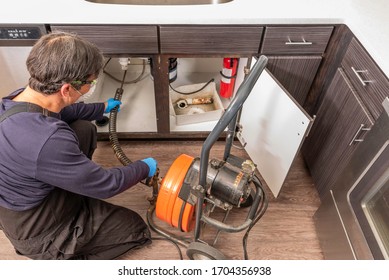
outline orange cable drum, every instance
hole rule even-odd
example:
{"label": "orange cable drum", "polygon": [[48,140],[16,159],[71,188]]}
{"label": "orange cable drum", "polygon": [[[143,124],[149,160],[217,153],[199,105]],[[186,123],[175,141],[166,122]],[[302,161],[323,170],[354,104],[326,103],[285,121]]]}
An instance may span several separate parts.
{"label": "orange cable drum", "polygon": [[[193,218],[195,206],[190,204],[178,197],[177,198],[174,207],[173,211],[172,220],[172,224],[175,228],[176,227],[185,232],[189,232],[193,229],[194,225],[194,220]],[[180,218],[181,215],[181,224],[179,224]],[[184,207],[183,209],[181,208]]]}
{"label": "orange cable drum", "polygon": [[[158,195],[156,206],[156,216],[160,219],[168,223],[173,226],[172,219],[174,211],[176,201],[184,180],[188,170],[193,162],[194,158],[189,156],[185,154],[182,154],[175,160],[169,169],[166,175],[162,180],[160,189]],[[175,218],[178,214],[174,214]],[[182,201],[179,197],[178,199]]]}
{"label": "orange cable drum", "polygon": [[[195,205],[192,205],[179,197],[177,197],[175,201],[174,207],[173,209],[171,223],[174,227],[178,228],[182,231],[186,232],[190,232],[194,227],[195,221],[193,217],[194,217],[194,215]],[[182,187],[187,187],[191,188],[188,186],[181,186],[180,191],[182,190]]]}

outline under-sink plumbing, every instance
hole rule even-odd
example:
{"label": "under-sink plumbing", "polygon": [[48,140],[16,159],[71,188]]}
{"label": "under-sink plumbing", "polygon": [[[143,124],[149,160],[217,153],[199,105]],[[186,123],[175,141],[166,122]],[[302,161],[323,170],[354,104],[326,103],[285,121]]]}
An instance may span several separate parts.
{"label": "under-sink plumbing", "polygon": [[120,64],[123,71],[126,70],[128,70],[128,66],[130,63],[130,58],[126,57],[128,58],[121,57],[120,59],[119,57],[119,64]]}

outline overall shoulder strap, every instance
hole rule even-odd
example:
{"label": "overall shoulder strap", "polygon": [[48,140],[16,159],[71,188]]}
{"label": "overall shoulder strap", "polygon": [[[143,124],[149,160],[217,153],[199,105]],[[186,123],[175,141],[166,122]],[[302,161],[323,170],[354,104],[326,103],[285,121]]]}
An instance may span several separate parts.
{"label": "overall shoulder strap", "polygon": [[9,109],[4,112],[0,117],[0,123],[6,119],[7,118],[15,114],[23,112],[36,112],[41,113],[46,116],[50,116],[50,112],[46,109],[43,108],[38,105],[32,103],[28,103],[26,102],[24,103],[16,104]]}

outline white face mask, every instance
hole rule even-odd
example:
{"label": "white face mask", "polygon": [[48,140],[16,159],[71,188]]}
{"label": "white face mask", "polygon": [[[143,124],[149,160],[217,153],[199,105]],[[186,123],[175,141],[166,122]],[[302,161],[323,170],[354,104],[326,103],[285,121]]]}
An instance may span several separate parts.
{"label": "white face mask", "polygon": [[94,83],[90,85],[90,89],[84,94],[83,94],[73,86],[72,86],[75,91],[76,89],[76,91],[80,96],[77,101],[78,102],[83,102],[92,96],[95,90],[97,81],[96,79],[96,83]]}
{"label": "white face mask", "polygon": [[96,86],[94,85],[92,85],[87,93],[83,94],[82,94],[78,100],[78,102],[83,102],[90,98],[93,94],[96,88]]}

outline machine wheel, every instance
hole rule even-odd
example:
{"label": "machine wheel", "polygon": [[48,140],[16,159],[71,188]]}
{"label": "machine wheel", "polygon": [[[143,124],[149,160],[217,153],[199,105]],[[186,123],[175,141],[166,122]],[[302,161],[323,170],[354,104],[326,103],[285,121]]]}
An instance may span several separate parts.
{"label": "machine wheel", "polygon": [[188,257],[192,260],[226,260],[227,258],[218,250],[206,244],[198,242],[194,242],[190,243],[186,252]]}

